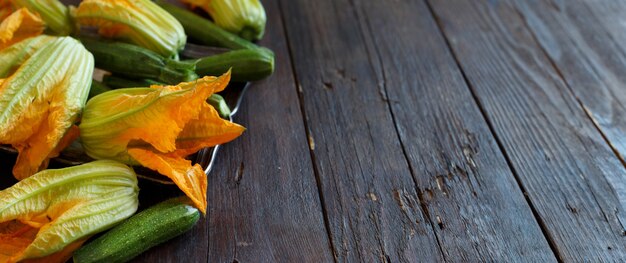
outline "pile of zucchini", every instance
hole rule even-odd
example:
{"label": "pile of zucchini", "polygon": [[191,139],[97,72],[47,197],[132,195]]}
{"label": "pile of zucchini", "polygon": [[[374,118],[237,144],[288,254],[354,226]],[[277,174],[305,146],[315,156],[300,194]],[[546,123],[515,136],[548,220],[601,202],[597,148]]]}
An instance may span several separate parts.
{"label": "pile of zucchini", "polygon": [[86,37],[81,37],[81,42],[94,56],[96,63],[96,67],[112,73],[102,82],[94,85],[103,85],[113,88],[132,87],[133,85],[174,84],[195,80],[198,76],[215,75],[220,75],[231,69],[231,80],[237,82],[258,81],[271,75],[274,71],[274,53],[270,50],[240,37],[219,27],[209,20],[192,12],[163,1],[156,1],[161,7],[177,19],[183,26],[188,37],[199,44],[223,48],[227,50],[222,53],[198,58],[188,58],[181,60],[166,58],[151,50],[135,45]]}
{"label": "pile of zucchini", "polygon": [[[112,89],[132,87],[143,87],[151,85],[175,84],[194,80],[201,76],[222,74],[230,69],[232,81],[239,82],[257,81],[270,76],[274,71],[274,53],[218,26],[211,21],[192,12],[162,1],[155,1],[182,24],[190,40],[202,45],[218,47],[225,51],[218,54],[203,57],[178,59],[167,58],[153,51],[136,45],[82,36],[79,41],[94,55],[96,67],[112,73],[104,77],[102,82],[94,81],[91,88],[90,97]],[[133,216],[96,239],[91,241],[75,252],[73,258],[74,262],[126,262],[152,247],[164,242],[189,230],[194,226],[201,216],[200,211],[189,204],[188,198],[174,198],[151,207]],[[230,112],[222,97],[216,94],[207,101],[216,108],[222,117],[227,118]]]}

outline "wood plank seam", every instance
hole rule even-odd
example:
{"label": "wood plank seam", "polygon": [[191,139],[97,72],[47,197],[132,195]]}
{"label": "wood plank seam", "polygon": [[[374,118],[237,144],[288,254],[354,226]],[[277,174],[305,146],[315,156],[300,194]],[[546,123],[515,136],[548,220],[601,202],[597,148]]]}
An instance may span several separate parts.
{"label": "wood plank seam", "polygon": [[[552,56],[551,57],[545,47],[539,39],[535,31],[531,28],[525,15],[520,11],[518,5],[513,6],[515,10],[522,19],[534,42],[536,42],[539,48],[566,87],[578,103],[582,110],[601,136],[608,146],[613,152],[615,156],[622,164],[626,169],[626,161],[622,155],[620,154],[618,150],[609,139],[603,129],[593,117],[593,115],[586,106],[584,102],[577,96],[575,91]],[[618,220],[624,230],[624,234],[626,235],[626,227],[618,216]],[[604,217],[608,219],[604,211],[602,211]],[[596,198],[596,204],[597,202],[599,207],[600,205]]]}
{"label": "wood plank seam", "polygon": [[[415,190],[417,191],[420,205],[426,218],[434,233],[434,225],[430,218],[427,208],[423,201],[422,193],[417,185],[411,164],[408,159],[405,147],[399,136],[399,133],[397,129],[397,123],[387,96],[387,91],[386,78],[383,70],[383,83],[381,88],[379,94],[386,103],[391,114],[399,143],[400,142],[404,156],[409,166],[409,171],[414,184]],[[308,138],[311,140],[312,136],[307,121],[308,123],[309,118],[304,107],[305,102],[303,96],[303,91],[299,83],[297,73],[294,67],[293,71],[298,89],[298,96],[304,123]],[[310,152],[314,165],[313,165],[319,193],[323,204],[325,204],[324,197],[322,190],[320,175],[317,165],[317,160],[314,149],[311,147]],[[324,205],[322,207],[324,215],[325,223],[328,232],[327,232],[336,263],[338,259],[336,250],[334,246],[332,246],[333,242],[328,220],[328,214]],[[441,242],[437,236],[435,235],[439,251],[445,262],[448,262],[441,248]],[[289,45],[290,58],[292,63],[293,68],[295,64],[292,53],[291,45]],[[353,0],[348,0],[353,6],[352,10],[357,18],[359,16],[354,7]],[[368,59],[373,65],[372,56],[368,54]],[[285,30],[285,34],[288,44],[289,42],[289,36]],[[388,262],[392,262],[387,254],[385,260]],[[362,27],[360,34],[365,38]],[[281,12],[284,17],[284,12],[281,5]],[[379,58],[379,64],[383,65]],[[284,20],[282,24],[286,24]]]}
{"label": "wood plank seam", "polygon": [[313,3],[309,1],[282,1],[286,27],[294,66],[309,127],[309,141],[316,142],[315,154],[321,187],[327,209],[329,226],[339,260],[412,262],[416,260],[513,261],[523,258],[545,262],[557,261],[544,236],[486,122],[468,88],[425,4],[419,1],[399,1],[390,6],[384,1],[340,1],[322,0]]}
{"label": "wood plank seam", "polygon": [[267,14],[267,26],[264,39],[258,43],[274,50],[276,67],[272,77],[255,83],[256,88],[249,90],[244,102],[244,107],[238,118],[249,130],[248,134],[229,146],[238,150],[221,152],[222,168],[210,177],[209,186],[213,185],[210,196],[214,205],[215,213],[209,217],[206,224],[209,240],[208,262],[332,262],[333,258],[324,221],[323,213],[311,160],[306,153],[307,149],[301,140],[306,138],[306,130],[302,124],[297,95],[294,91],[295,84],[282,20],[277,1],[263,1]]}
{"label": "wood plank seam", "polygon": [[338,263],[337,251],[333,245],[334,243],[330,228],[328,212],[327,212],[325,204],[326,204],[322,190],[320,175],[317,165],[317,159],[314,150],[314,142],[312,139],[311,132],[308,123],[309,118],[306,112],[304,105],[303,91],[300,84],[295,67],[295,63],[292,52],[292,49],[289,36],[286,29],[285,13],[282,4],[279,0],[278,9],[281,19],[282,30],[286,40],[289,57],[291,64],[291,69],[295,83],[296,91],[298,95],[298,101],[300,112],[302,116],[303,123],[307,139],[307,145],[309,145],[309,152],[312,163],[318,194],[321,203],[321,207],[327,236],[332,253],[334,262]]}
{"label": "wood plank seam", "polygon": [[[539,38],[536,31],[532,28],[526,15],[520,10],[520,6],[516,5],[512,5],[514,9],[522,19],[531,36],[549,62],[551,66],[555,71],[568,90],[578,103],[580,107],[601,136],[602,138],[623,166],[626,167],[626,161],[615,144],[613,144],[608,135],[598,122],[593,116],[593,114],[582,99],[577,94],[569,80],[565,75],[558,64],[550,54]],[[616,215],[619,223],[624,230],[623,235],[626,235],[626,225],[622,221],[623,219]],[[556,10],[562,9],[555,4],[557,3],[549,2]],[[619,50],[622,56],[626,56],[622,50]],[[611,35],[608,36],[614,43],[615,41]],[[604,211],[602,211],[604,217],[608,219]],[[595,202],[599,204],[597,198]]]}
{"label": "wood plank seam", "polygon": [[562,258],[552,237],[548,234],[546,225],[543,219],[539,215],[536,208],[526,193],[527,192],[521,181],[517,171],[513,165],[509,155],[505,149],[500,138],[494,129],[492,122],[484,107],[483,103],[478,96],[461,65],[456,51],[452,47],[448,38],[443,32],[443,27],[439,16],[435,13],[429,0],[423,0],[427,6],[441,34],[445,41],[447,47],[450,51],[459,70],[472,96],[480,111],[482,116],[485,120],[490,131],[495,140],[499,150],[503,155],[514,176],[516,182],[518,186],[524,194],[524,198],[540,227],[542,233],[548,242],[550,248],[559,262],[563,262]]}
{"label": "wood plank seam", "polygon": [[[395,114],[388,96],[388,82],[385,70],[380,70],[380,74],[382,78],[382,84],[379,84],[380,94],[383,100],[387,105],[389,113],[390,112],[396,135],[401,147],[403,155],[409,167],[409,171],[414,184],[415,191],[417,192],[418,201],[421,207],[427,221],[430,225],[435,237],[439,251],[443,258],[444,262],[449,262],[443,250],[443,246],[439,236],[436,234],[435,227],[435,222],[432,221],[430,213],[423,196],[424,194],[420,188],[416,178],[413,165],[408,155],[405,144],[400,135],[399,125]],[[379,64],[381,69],[385,68],[379,48],[375,43],[371,43],[374,48],[375,56],[372,55],[370,49],[366,48],[368,55],[368,59],[371,65]],[[352,11],[357,18],[364,20],[370,34],[367,34],[359,22],[360,33],[363,39],[367,39],[366,35],[370,35],[370,39],[373,31],[371,26],[371,22],[367,19],[363,19],[357,10],[353,0],[348,1],[352,6]],[[375,57],[378,62],[374,61],[373,57]],[[376,72],[377,71],[374,67],[372,71]]]}
{"label": "wood plank seam", "polygon": [[[623,225],[616,207],[620,207],[619,185],[613,185],[616,177],[623,178],[624,166],[597,129],[594,122],[589,120],[589,115],[574,95],[563,78],[550,63],[541,49],[541,44],[532,38],[528,24],[519,23],[520,17],[503,1],[477,2],[475,6],[467,5],[461,1],[432,1],[433,12],[444,17],[442,31],[454,38],[451,42],[454,50],[465,56],[463,60],[456,56],[464,72],[469,70],[468,82],[477,81],[478,85],[470,87],[483,95],[485,112],[493,115],[495,119],[489,119],[509,158],[523,173],[517,172],[523,185],[528,184],[530,188],[531,202],[537,202],[539,215],[545,217],[550,226],[549,233],[557,240],[560,260],[588,260],[615,259],[624,255],[618,247],[623,247]],[[512,97],[517,105],[501,106],[498,99]],[[529,150],[541,150],[545,156],[545,160],[535,152],[530,159],[524,155]],[[512,86],[503,93],[496,93],[493,88]],[[583,212],[570,205],[569,200],[580,203]],[[581,231],[571,232],[569,224],[579,225]],[[512,117],[525,121],[521,125],[509,121]],[[565,203],[571,214],[562,210],[561,201]],[[495,76],[486,70],[500,69]],[[526,111],[523,107],[535,107],[539,110]],[[545,174],[550,176],[541,178],[532,174]],[[617,234],[616,220],[622,230]],[[460,13],[453,8],[461,8],[465,11]],[[561,192],[562,197],[554,196],[555,192]],[[550,151],[561,154],[549,156]],[[543,100],[545,106],[536,103]],[[456,19],[461,13],[467,15]],[[511,112],[511,108],[522,113]],[[525,131],[521,138],[519,131]],[[586,227],[595,230],[587,232]],[[555,202],[549,198],[559,198]]]}
{"label": "wood plank seam", "polygon": [[[385,242],[389,242],[386,238],[379,236],[375,237],[374,240],[370,240],[366,239],[361,240],[362,237],[356,234],[357,232],[362,230],[360,224],[364,223],[358,220],[360,220],[358,213],[362,211],[354,210],[357,214],[355,219],[350,216],[344,218],[342,214],[343,219],[348,221],[344,221],[339,230],[342,232],[335,233],[343,239],[336,241],[338,242],[345,242],[344,238],[350,239],[358,248],[365,247],[366,242],[370,241],[374,241],[379,244],[374,245],[377,247],[369,247],[368,250],[370,251],[353,250],[350,247],[349,250],[345,250],[347,247],[341,245],[341,243],[332,243],[335,244],[339,244],[335,249],[337,257],[341,256],[342,257],[350,256],[351,257],[355,256],[362,260],[375,254],[379,261],[391,261],[390,253],[394,253],[400,256],[400,251],[387,251],[386,247],[388,246]],[[385,233],[381,231],[385,231],[382,227],[388,228],[390,226],[381,225],[381,223],[378,219],[377,215],[372,214],[370,217],[373,220],[369,222],[369,224],[373,223],[373,228],[374,226],[377,230],[374,231],[379,233],[379,235]],[[360,158],[356,158],[357,163],[353,163],[353,167],[348,166],[348,169],[352,169],[359,168],[355,170],[368,171],[370,164],[362,164]],[[348,147],[349,149],[338,148],[341,150],[337,152],[340,156],[345,154],[349,151],[351,154],[358,153],[358,149],[354,148],[354,145],[359,145],[354,141],[350,141],[352,147]],[[342,69],[336,69],[337,76],[333,77],[340,77],[349,81],[351,79],[347,79]],[[301,96],[302,100],[301,104],[303,108],[306,115],[305,119],[309,119],[306,108],[306,102],[302,94]],[[332,90],[333,88],[332,83],[323,81],[324,88],[328,90]],[[344,209],[342,202],[338,202],[338,209],[341,211],[347,211],[355,208],[348,208]],[[368,128],[370,138],[374,141],[372,137],[372,130],[369,126],[369,123],[366,123]],[[321,176],[320,167],[318,167],[318,172],[317,176],[322,184],[322,180]],[[303,77],[299,75],[297,70],[294,70],[296,76],[299,81]],[[334,183],[335,190],[340,185],[335,182],[330,184],[332,187]],[[301,83],[298,86],[298,91],[303,94]],[[307,129],[310,133],[308,137],[311,138],[308,140],[312,141],[311,128]],[[384,98],[384,92],[379,91],[379,95]],[[338,135],[338,130],[334,126],[335,130],[331,131]],[[412,189],[414,186],[413,178],[411,178],[411,187]],[[350,236],[346,236],[343,231],[349,232]],[[292,50],[292,60],[295,57]],[[376,197],[369,197],[373,200],[376,200]],[[422,216],[423,218],[423,213],[420,213],[420,220]],[[340,252],[336,249],[345,249]],[[352,78],[352,82],[356,82],[356,80]],[[337,180],[337,178],[329,178],[333,180]],[[293,42],[289,41],[292,43],[290,46],[294,46]],[[416,222],[411,222],[410,224],[416,224]],[[319,166],[319,160],[316,164]],[[337,107],[341,108],[341,104]],[[316,156],[314,152],[312,156]],[[363,179],[357,177],[358,180]],[[322,194],[324,194],[324,190],[322,190]],[[337,194],[341,194],[341,192],[337,192]],[[338,223],[336,219],[334,223]],[[317,160],[319,159],[316,157],[314,158]],[[406,175],[410,177],[409,173]],[[283,13],[287,13],[284,10]],[[387,105],[385,102],[385,108]],[[393,135],[397,137],[397,134]],[[340,169],[346,169],[345,167]],[[380,214],[380,211],[376,212]],[[346,226],[349,229],[345,229]],[[438,257],[441,257],[440,253]],[[356,253],[353,255],[349,254]],[[284,5],[287,5],[282,2]],[[371,252],[375,251],[375,253]],[[408,164],[407,167],[408,170]]]}

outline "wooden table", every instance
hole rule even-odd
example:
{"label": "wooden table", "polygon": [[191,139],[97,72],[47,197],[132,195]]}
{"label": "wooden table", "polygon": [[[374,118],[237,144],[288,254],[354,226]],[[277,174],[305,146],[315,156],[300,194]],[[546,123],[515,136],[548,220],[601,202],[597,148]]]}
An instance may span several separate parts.
{"label": "wooden table", "polygon": [[626,171],[623,158],[626,146],[626,2],[613,0],[516,1],[458,0],[264,0],[268,16],[267,34],[261,44],[276,51],[277,72],[269,79],[256,83],[247,95],[238,122],[249,128],[243,137],[225,147],[209,182],[209,213],[193,231],[142,256],[139,261],[248,262],[435,262],[524,261],[529,262],[626,261],[626,210]]}
{"label": "wooden table", "polygon": [[[255,83],[247,94],[237,121],[249,129],[243,136],[223,148],[208,182],[208,213],[193,230],[140,256],[137,262],[516,262],[575,262],[626,261],[626,171],[623,158],[626,153],[626,1],[613,0],[263,0],[268,15],[267,36],[259,43],[276,51],[276,73],[269,79]],[[168,187],[142,183],[147,194],[158,195]]]}

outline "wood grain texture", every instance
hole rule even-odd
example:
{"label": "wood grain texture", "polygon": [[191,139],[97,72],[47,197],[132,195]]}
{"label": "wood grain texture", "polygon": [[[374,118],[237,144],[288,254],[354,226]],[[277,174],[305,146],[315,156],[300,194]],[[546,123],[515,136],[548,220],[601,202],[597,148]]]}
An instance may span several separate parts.
{"label": "wood grain texture", "polygon": [[623,156],[626,151],[626,94],[626,47],[623,43],[626,39],[626,19],[623,15],[626,11],[626,3],[622,1],[603,0],[599,1],[565,1],[557,2],[533,0],[527,1],[514,1],[516,7],[537,40],[563,76],[567,84],[619,153]]}
{"label": "wood grain texture", "polygon": [[[532,1],[513,1],[531,31],[578,100],[617,153],[623,161],[626,154],[626,44],[626,2],[622,1],[603,0],[591,2],[587,1],[570,1],[554,2],[530,0]],[[625,207],[626,201],[626,181],[621,177],[608,177],[619,202],[613,208],[622,226],[622,230],[626,231],[622,223],[626,223]]]}
{"label": "wood grain texture", "polygon": [[298,102],[297,94],[289,59],[280,15],[275,1],[264,1],[268,19],[266,35],[260,44],[273,50],[276,55],[276,72],[270,78],[253,84],[246,94],[236,121],[246,127],[247,131],[238,139],[224,146],[220,151],[214,170],[209,176],[207,215],[189,232],[178,238],[153,249],[139,258],[136,262],[329,262],[333,260],[327,233],[325,229],[320,201],[307,144],[307,140]]}
{"label": "wood grain texture", "polygon": [[621,202],[614,182],[624,179],[626,171],[586,114],[531,34],[517,10],[509,4],[513,1],[432,0],[430,2],[442,28],[469,82],[489,120],[533,206],[561,260],[568,262],[575,261],[626,261],[626,247],[623,227],[619,220]]}
{"label": "wood grain texture", "polygon": [[[555,258],[486,122],[479,109],[427,6],[421,1],[397,1],[393,4],[380,0],[353,1],[378,83],[385,88],[398,131],[421,195],[421,200],[426,208],[445,257],[449,262],[512,262],[521,260],[535,262],[555,262]],[[402,200],[402,194],[398,192],[398,200]]]}
{"label": "wood grain texture", "polygon": [[310,148],[313,154],[318,178],[324,202],[332,242],[337,262],[412,262],[416,260],[430,262],[443,260],[432,227],[421,208],[414,182],[396,132],[389,108],[365,47],[357,18],[349,1],[341,0],[299,1],[287,0],[281,2],[289,43],[309,132]]}
{"label": "wood grain texture", "polygon": [[[474,101],[427,8],[421,1],[399,1],[391,5],[383,1],[282,1],[289,39],[311,137],[315,144],[314,151],[334,247],[339,261],[358,261],[387,260],[391,262],[441,260],[434,255],[417,254],[429,249],[417,247],[418,242],[432,246],[432,241],[426,238],[433,230],[445,259],[467,261],[518,260],[523,257],[537,261],[556,261],[486,123]],[[507,233],[516,238],[502,238],[501,233]]]}
{"label": "wood grain texture", "polygon": [[[237,120],[249,129],[242,137],[222,148],[209,182],[209,212],[192,230],[141,255],[134,262],[551,262],[626,262],[625,202],[626,104],[626,2],[615,0],[392,0],[262,0],[268,16],[267,34],[261,44],[276,51],[276,73],[269,79],[254,84],[247,94]],[[141,180],[140,209],[180,193],[177,188]],[[0,156],[0,171],[10,174],[15,155]],[[15,183],[12,177],[0,177],[0,190]],[[76,4],[80,0],[63,0]]]}

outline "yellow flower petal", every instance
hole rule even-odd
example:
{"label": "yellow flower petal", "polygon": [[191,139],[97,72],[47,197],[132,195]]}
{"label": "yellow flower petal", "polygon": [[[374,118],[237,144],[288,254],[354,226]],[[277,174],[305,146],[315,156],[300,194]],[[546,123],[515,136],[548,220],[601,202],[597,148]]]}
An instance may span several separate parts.
{"label": "yellow flower petal", "polygon": [[28,8],[31,12],[39,14],[49,29],[58,35],[66,36],[73,32],[73,25],[70,19],[68,8],[58,0],[10,0],[14,7],[21,8]]}
{"label": "yellow flower petal", "polygon": [[21,180],[39,171],[49,158],[55,154],[55,149],[75,120],[82,109],[88,94],[93,70],[93,58],[78,41],[68,37],[61,37],[50,42],[45,46],[37,51],[19,67],[17,71],[0,84],[0,123],[4,123],[0,128],[0,143],[10,144],[19,151],[19,156],[13,171],[15,177]]}
{"label": "yellow flower petal", "polygon": [[5,19],[14,12],[14,11],[9,2],[4,0],[0,0],[0,21],[4,20]]}
{"label": "yellow flower petal", "polygon": [[38,229],[30,226],[26,224],[20,222],[16,220],[12,220],[0,224],[0,262],[10,262],[11,258],[25,249],[34,239],[38,231]]}
{"label": "yellow flower petal", "polygon": [[21,8],[10,15],[0,23],[0,50],[29,37],[33,37],[41,34],[45,28],[45,24],[37,14],[33,14],[25,8]]}
{"label": "yellow flower petal", "polygon": [[224,89],[230,78],[230,72],[218,78],[207,77],[191,82],[182,83],[177,86],[168,86],[162,87],[119,89],[104,93],[91,99],[86,105],[80,126],[82,142],[87,154],[93,158],[100,159],[113,159],[128,162],[129,160],[125,152],[128,147],[139,146],[148,144],[164,154],[176,150],[176,139],[190,120],[198,118],[206,99],[213,93]]}
{"label": "yellow flower petal", "polygon": [[62,250],[51,255],[39,258],[28,259],[20,261],[20,263],[64,263],[71,259],[74,252],[81,247],[83,243],[85,243],[88,239],[88,237],[72,243],[67,246]]}
{"label": "yellow flower petal", "polygon": [[45,262],[61,260],[76,246],[76,242],[81,242],[87,237],[107,229],[132,215],[138,207],[138,191],[136,175],[130,167],[114,161],[94,161],[94,162],[62,169],[42,171],[0,192],[0,262],[14,262],[31,258],[40,258],[50,256]]}
{"label": "yellow flower petal", "polygon": [[173,180],[178,186],[193,202],[196,207],[205,213],[206,206],[206,177],[200,165],[193,165],[183,157],[206,147],[227,142],[236,138],[245,130],[243,127],[220,118],[216,110],[205,101],[215,92],[223,90],[230,79],[230,71],[218,78],[206,77],[193,82],[182,83],[176,86],[153,86],[149,88],[141,88],[119,89],[103,93],[91,99],[86,105],[80,126],[81,141],[87,154],[95,159],[112,159],[134,165],[141,165],[157,171]]}
{"label": "yellow flower petal", "polygon": [[164,10],[154,3],[149,0],[85,0],[73,11],[73,15],[80,26],[94,26],[99,28],[99,33],[103,36],[125,40],[154,51],[166,57],[172,57],[177,55],[178,51],[182,50],[186,42],[186,37],[183,27],[177,20]]}
{"label": "yellow flower petal", "polygon": [[21,142],[13,142],[13,144],[20,154],[13,169],[13,174],[20,180],[25,178],[47,167],[47,163],[48,159],[58,156],[60,150],[71,143],[68,138],[76,138],[76,133],[70,133],[70,137],[66,136],[66,132],[71,129],[72,125],[71,116],[68,116],[66,111],[62,108],[64,105],[64,99],[51,104],[49,110],[40,116],[38,129],[28,138]]}
{"label": "yellow flower petal", "polygon": [[15,72],[17,68],[23,64],[27,60],[37,51],[51,41],[55,40],[56,37],[45,35],[40,35],[35,37],[29,38],[14,44],[4,49],[0,50],[0,78],[5,78],[9,76]]}
{"label": "yellow flower petal", "polygon": [[207,179],[205,174],[200,165],[196,164],[192,166],[190,161],[172,154],[168,154],[156,153],[152,151],[136,148],[129,148],[127,153],[143,166],[155,170],[171,179],[192,201],[195,207],[199,209],[202,213],[206,213],[207,199],[206,200]]}
{"label": "yellow flower petal", "polygon": [[[31,243],[35,240],[37,233],[39,229],[15,220],[4,222],[5,223],[0,223],[0,262],[16,262],[15,258],[19,258],[19,254]],[[87,241],[88,237],[87,237],[70,244],[60,251],[44,257],[19,261],[23,263],[63,263],[68,261],[72,256],[73,252],[79,248],[83,243]]]}
{"label": "yellow flower petal", "polygon": [[245,130],[244,126],[222,119],[214,108],[206,102],[202,107],[203,108],[198,118],[193,120],[186,124],[183,130],[176,139],[176,149],[175,154],[182,157],[192,154],[204,148],[213,146],[231,141],[240,136]]}

